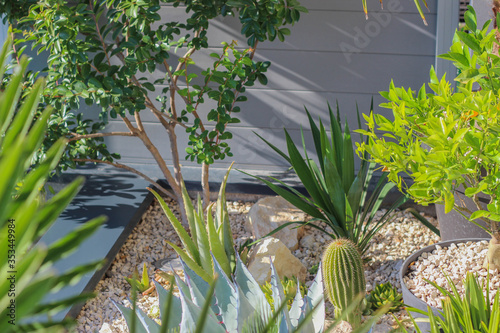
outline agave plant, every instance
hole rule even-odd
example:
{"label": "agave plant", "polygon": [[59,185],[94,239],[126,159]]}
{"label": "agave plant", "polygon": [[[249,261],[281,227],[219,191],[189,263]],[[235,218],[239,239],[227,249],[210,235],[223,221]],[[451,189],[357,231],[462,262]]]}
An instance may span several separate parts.
{"label": "agave plant", "polygon": [[[84,224],[64,237],[50,244],[39,244],[39,239],[53,224],[61,213],[80,189],[83,179],[77,179],[48,200],[40,200],[40,190],[44,185],[62,155],[66,142],[62,139],[55,143],[38,165],[32,167],[31,162],[45,135],[48,119],[52,110],[47,109],[35,120],[35,113],[44,85],[43,80],[39,80],[21,101],[22,82],[29,61],[24,57],[13,71],[4,90],[0,94],[0,275],[0,333],[21,332],[65,332],[66,327],[73,325],[73,321],[69,319],[60,321],[50,320],[50,316],[89,298],[89,294],[79,295],[48,303],[43,299],[51,292],[75,282],[82,276],[98,268],[99,262],[73,268],[60,275],[51,269],[56,262],[73,251],[101,225],[104,218],[97,218]],[[0,82],[4,73],[6,60],[10,47],[9,40],[0,52]]]}
{"label": "agave plant", "polygon": [[186,283],[175,274],[175,280],[179,290],[179,297],[173,296],[171,292],[167,292],[161,285],[155,282],[160,302],[160,311],[161,325],[149,318],[143,311],[138,308],[134,311],[119,304],[115,304],[126,319],[130,332],[143,333],[160,332],[161,329],[168,332],[178,331],[183,332],[264,332],[273,327],[274,332],[303,332],[318,333],[323,331],[325,312],[324,305],[322,275],[320,270],[313,283],[309,288],[306,296],[302,297],[299,288],[289,311],[287,307],[287,300],[275,268],[271,265],[272,272],[271,281],[272,295],[275,307],[273,311],[259,285],[239,258],[237,258],[234,282],[228,278],[215,258],[213,258],[215,271],[218,277],[210,284],[205,281],[183,262]]}
{"label": "agave plant", "polygon": [[[463,282],[465,293],[464,297],[459,293],[455,284],[449,277],[446,277],[451,292],[431,281],[427,281],[440,291],[446,297],[441,302],[443,311],[439,311],[440,316],[436,316],[428,305],[427,312],[413,308],[408,308],[411,320],[415,327],[417,333],[422,333],[421,329],[417,325],[416,320],[411,316],[410,311],[422,314],[427,317],[423,320],[429,321],[432,333],[436,332],[451,333],[461,332],[470,333],[500,333],[500,289],[496,291],[492,306],[490,302],[490,278],[489,273],[483,283],[479,282],[478,277],[469,272]],[[397,319],[396,320],[405,333],[409,333]]]}
{"label": "agave plant", "polygon": [[369,242],[379,229],[389,222],[394,211],[408,199],[404,196],[395,201],[382,217],[375,219],[375,215],[388,193],[395,185],[387,181],[387,174],[383,173],[374,188],[370,197],[368,189],[375,169],[375,163],[369,163],[362,159],[359,171],[355,174],[354,150],[350,132],[347,121],[343,132],[340,120],[338,104],[336,119],[329,104],[330,123],[329,130],[331,137],[327,134],[327,129],[320,119],[318,127],[306,109],[317,155],[317,163],[307,155],[303,131],[301,132],[304,149],[303,157],[286,130],[285,131],[288,155],[261,137],[259,137],[289,163],[301,181],[309,196],[303,195],[290,186],[272,177],[268,180],[254,176],[267,184],[272,190],[299,209],[310,215],[316,220],[323,221],[331,228],[331,232],[316,223],[297,221],[286,223],[273,231],[273,233],[292,224],[307,224],[327,234],[332,238],[347,238],[356,244],[361,254],[366,252]]}
{"label": "agave plant", "polygon": [[230,277],[235,268],[235,261],[236,255],[234,247],[233,236],[230,227],[226,204],[225,191],[228,176],[232,166],[232,163],[227,172],[221,185],[216,206],[215,219],[212,215],[212,209],[213,205],[210,205],[206,211],[206,220],[204,217],[204,212],[201,200],[198,196],[198,200],[197,211],[194,207],[184,185],[182,187],[184,204],[186,211],[191,237],[187,232],[163,199],[158,193],[151,189],[150,190],[157,199],[174,229],[180,238],[184,248],[181,248],[169,241],[166,241],[177,253],[188,266],[207,282],[211,282],[214,277],[214,264],[212,260],[212,255],[216,258],[225,273],[226,277]]}

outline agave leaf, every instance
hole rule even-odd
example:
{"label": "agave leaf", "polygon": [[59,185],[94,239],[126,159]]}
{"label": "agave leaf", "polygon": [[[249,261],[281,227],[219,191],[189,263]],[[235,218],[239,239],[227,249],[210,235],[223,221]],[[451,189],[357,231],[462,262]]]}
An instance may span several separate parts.
{"label": "agave leaf", "polygon": [[238,328],[239,304],[239,293],[225,274],[219,264],[214,259],[214,272],[218,277],[218,282],[215,287],[215,291],[217,296],[217,305],[219,309],[219,312],[223,320],[225,328],[228,332],[237,332]]}
{"label": "agave leaf", "polygon": [[[212,259],[210,253],[210,246],[208,236],[208,232],[207,232],[205,223],[198,214],[194,214],[194,220],[195,228],[197,236],[197,246],[200,256],[201,267],[207,272],[213,272],[213,266]],[[201,200],[198,196],[198,201],[201,205]],[[203,214],[202,210],[200,213]]]}
{"label": "agave leaf", "polygon": [[222,183],[220,188],[219,195],[217,202],[216,211],[216,223],[218,224],[217,228],[220,229],[222,226],[222,236],[221,241],[224,245],[225,252],[227,257],[229,261],[230,267],[231,272],[233,272],[236,259],[233,238],[229,220],[229,216],[227,211],[225,191],[228,178],[234,162],[232,162],[225,175]]}
{"label": "agave leaf", "polygon": [[191,257],[180,248],[171,242],[167,241],[165,242],[170,245],[176,252],[183,261],[194,271],[201,277],[206,281],[212,281],[213,277],[210,274],[203,270],[204,269],[197,264]]}
{"label": "agave leaf", "polygon": [[[160,313],[162,321],[162,325],[165,325],[167,329],[172,329],[179,326],[181,321],[182,313],[182,307],[180,299],[172,294],[171,297],[171,303],[166,310],[166,306],[168,303],[168,299],[170,291],[166,291],[158,282],[154,281],[159,300],[160,308]],[[171,282],[171,288],[173,288],[173,284]],[[166,312],[164,311],[169,310]]]}
{"label": "agave leaf", "polygon": [[[296,294],[294,298],[294,300],[291,306],[289,311],[290,321],[293,328],[296,329],[301,319],[303,314],[302,312],[302,308],[305,303],[304,299],[303,299],[300,291],[300,287],[297,287]],[[300,286],[300,282],[297,278],[297,286]]]}
{"label": "agave leaf", "polygon": [[[279,276],[273,263],[270,257],[271,269],[271,285],[272,295],[274,303],[274,308],[277,309],[281,307],[285,303],[287,303],[287,301]],[[283,319],[281,323],[279,331],[282,332],[289,332],[292,330],[292,326],[289,313],[286,305],[282,312]]]}
{"label": "agave leaf", "polygon": [[221,266],[226,275],[229,277],[231,276],[231,270],[230,263],[226,254],[223,243],[220,240],[217,233],[214,220],[211,213],[213,205],[210,205],[207,210],[207,224],[208,234],[210,245],[210,249],[213,255],[217,261]]}
{"label": "agave leaf", "polygon": [[256,309],[266,318],[271,315],[271,308],[266,298],[259,285],[251,274],[248,269],[242,262],[238,256],[236,263],[236,268],[234,280],[238,285],[241,289],[246,298],[255,309]]}
{"label": "agave leaf", "polygon": [[246,323],[250,321],[254,321],[256,317],[261,317],[260,313],[254,308],[246,297],[242,289],[235,283],[236,288],[238,293],[238,332],[242,332],[244,328],[247,324]]}
{"label": "agave leaf", "polygon": [[179,291],[182,291],[183,294],[190,299],[192,299],[192,295],[190,293],[190,289],[186,283],[182,280],[178,274],[174,272],[175,281],[177,286],[178,286]]}
{"label": "agave leaf", "polygon": [[117,307],[120,312],[125,319],[128,327],[129,327],[129,331],[136,333],[152,333],[145,327],[144,326],[142,321],[140,320],[135,320],[135,328],[134,326],[133,328],[134,323],[133,325],[134,319],[131,318],[134,316],[137,318],[140,314],[134,312],[133,310],[122,305],[117,303],[113,300],[111,300],[113,304]]}
{"label": "agave leaf", "polygon": [[183,201],[190,231],[191,231],[191,235],[192,239],[195,244],[197,243],[197,237],[195,223],[195,217],[196,211],[192,203],[188,193],[185,185],[182,181],[181,188]]}
{"label": "agave leaf", "polygon": [[[203,293],[197,285],[195,281],[191,280],[191,278],[186,275],[186,283],[189,289],[192,302],[201,308],[207,303],[211,306],[212,305],[216,305],[216,301],[212,295],[208,299],[208,294],[210,290],[210,284],[208,289]],[[216,312],[211,307],[207,310],[209,315],[216,317]],[[211,282],[214,283],[215,279]]]}
{"label": "agave leaf", "polygon": [[305,297],[305,299],[309,301],[315,309],[312,315],[312,324],[313,322],[315,332],[318,332],[322,330],[324,326],[325,311],[324,288],[323,284],[322,265],[319,265],[317,273]]}
{"label": "agave leaf", "polygon": [[[196,246],[196,243],[191,238],[187,232],[179,221],[175,216],[161,196],[157,192],[152,189],[148,188],[158,201],[164,212],[167,216],[174,229],[179,237],[186,251],[187,256],[189,256],[197,265],[201,265],[199,252]],[[193,221],[193,229],[191,229],[191,232],[195,232],[194,223]],[[194,219],[194,216],[191,217]],[[181,250],[181,252],[185,252]]]}
{"label": "agave leaf", "polygon": [[[204,304],[199,315],[198,320],[196,323],[196,331],[193,333],[212,332],[216,333],[219,332],[224,333],[226,332],[219,323],[215,315],[210,309],[210,299],[207,299]],[[214,279],[210,286],[209,290],[205,298],[213,298],[212,296],[214,292],[216,283],[217,283],[217,279]]]}
{"label": "agave leaf", "polygon": [[305,333],[312,332],[318,332],[320,331],[316,330],[310,316],[306,316],[309,314],[313,311],[314,311],[313,307],[309,299],[305,299],[301,308],[301,314],[298,321],[299,325],[297,325],[297,332],[301,332]]}
{"label": "agave leaf", "polygon": [[181,259],[181,264],[183,268],[184,274],[184,275],[189,277],[192,282],[196,284],[196,285],[202,294],[205,295],[208,291],[210,286],[208,282],[202,278],[193,270]]}

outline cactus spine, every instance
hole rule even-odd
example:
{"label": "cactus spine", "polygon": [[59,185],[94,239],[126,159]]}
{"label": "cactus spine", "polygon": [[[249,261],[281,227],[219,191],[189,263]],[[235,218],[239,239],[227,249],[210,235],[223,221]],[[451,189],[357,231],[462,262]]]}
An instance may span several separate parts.
{"label": "cactus spine", "polygon": [[335,317],[338,318],[342,312],[355,301],[359,302],[358,306],[346,319],[354,328],[359,326],[361,320],[362,308],[362,298],[358,295],[366,295],[366,286],[362,261],[360,254],[355,244],[351,241],[347,239],[335,239],[328,247],[323,254],[322,267],[325,285],[328,296],[330,300],[335,307]]}

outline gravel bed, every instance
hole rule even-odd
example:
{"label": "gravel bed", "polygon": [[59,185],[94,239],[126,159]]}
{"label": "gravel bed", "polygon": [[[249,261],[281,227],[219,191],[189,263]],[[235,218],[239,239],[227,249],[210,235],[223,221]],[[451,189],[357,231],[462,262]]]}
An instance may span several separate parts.
{"label": "gravel bed", "polygon": [[[163,258],[176,257],[175,252],[164,241],[168,240],[180,246],[180,241],[158,204],[154,202],[148,209],[122,248],[104,277],[98,284],[95,290],[97,297],[87,302],[78,317],[77,333],[117,333],[128,332],[125,321],[112,302],[128,304],[126,297],[130,295],[130,286],[123,278],[131,275],[135,268],[142,269],[143,262],[147,263],[149,276],[163,282],[155,272],[152,263]],[[377,233],[371,243],[366,255],[372,259],[365,265],[365,270],[368,292],[377,284],[389,281],[400,290],[397,274],[405,258],[418,249],[437,242],[439,238],[422,225],[408,213],[397,212],[392,221]],[[301,240],[299,248],[294,253],[309,270],[320,261],[322,252],[331,240],[315,228],[306,227],[305,234]],[[254,202],[228,202],[228,211],[236,245],[242,243],[252,235],[245,230],[244,223],[248,212]],[[158,316],[158,300],[154,292],[138,296],[138,307],[153,317]],[[381,321],[386,327],[396,326],[390,314],[384,316]],[[327,317],[333,318],[333,305],[326,301]],[[178,215],[177,207],[173,201],[165,199],[174,212]],[[402,321],[406,318],[403,310],[395,315]],[[308,278],[309,284],[314,275],[310,274]],[[377,213],[381,215],[385,212],[381,210]],[[427,216],[431,221],[435,219]]]}
{"label": "gravel bed", "polygon": [[[405,284],[412,293],[423,300],[428,304],[437,308],[441,308],[441,300],[445,298],[440,292],[424,279],[431,281],[444,288],[451,291],[445,275],[450,278],[457,287],[458,292],[463,296],[465,293],[462,281],[468,271],[478,276],[481,282],[487,277],[488,273],[487,269],[483,268],[483,262],[486,256],[488,249],[488,241],[482,241],[480,242],[471,242],[452,244],[448,247],[442,247],[436,244],[436,249],[431,253],[424,253],[418,259],[410,268],[410,273],[404,279]],[[491,304],[500,286],[500,275],[499,270],[490,270],[490,293],[489,293]]]}

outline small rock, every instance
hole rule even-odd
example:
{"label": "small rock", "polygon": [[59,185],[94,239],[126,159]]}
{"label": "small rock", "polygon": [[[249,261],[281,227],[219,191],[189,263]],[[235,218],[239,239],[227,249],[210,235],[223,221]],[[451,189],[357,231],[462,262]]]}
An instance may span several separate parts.
{"label": "small rock", "polygon": [[312,248],[316,242],[317,241],[314,235],[310,234],[308,234],[301,238],[300,243],[301,247],[306,248]]}
{"label": "small rock", "polygon": [[104,323],[99,331],[99,333],[113,333],[111,329],[111,328],[108,323]]}
{"label": "small rock", "polygon": [[[351,325],[346,321],[342,321],[330,332],[337,333],[351,333],[353,330]],[[325,324],[325,328],[327,327]],[[330,323],[331,324],[327,326],[329,326],[332,324]]]}
{"label": "small rock", "polygon": [[248,267],[249,270],[259,284],[263,284],[269,281],[271,276],[270,259],[272,261],[280,278],[286,277],[290,278],[293,276],[298,277],[300,281],[304,282],[307,275],[307,269],[290,251],[281,240],[272,237],[268,237],[256,246]]}
{"label": "small rock", "polygon": [[[278,227],[285,223],[295,221],[304,221],[306,217],[304,213],[296,208],[280,196],[273,197],[265,197],[256,202],[249,211],[247,220],[245,226],[248,231],[251,232],[256,239],[261,238],[265,236]],[[298,239],[303,235],[303,228],[294,228],[294,226],[284,228],[272,235],[272,237],[279,239],[292,251],[298,248]]]}

